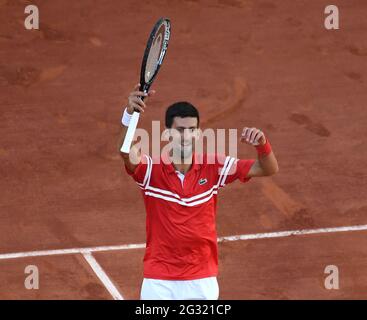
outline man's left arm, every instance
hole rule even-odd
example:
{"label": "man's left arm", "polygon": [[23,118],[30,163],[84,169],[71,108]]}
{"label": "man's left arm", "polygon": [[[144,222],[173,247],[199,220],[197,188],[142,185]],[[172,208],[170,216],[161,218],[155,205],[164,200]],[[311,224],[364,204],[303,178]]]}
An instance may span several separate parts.
{"label": "man's left arm", "polygon": [[257,150],[258,158],[251,167],[246,177],[248,178],[255,177],[269,176],[273,175],[279,171],[278,163],[271,146],[268,140],[262,131],[256,128],[250,128],[244,127],[241,137],[241,142],[254,146]]}

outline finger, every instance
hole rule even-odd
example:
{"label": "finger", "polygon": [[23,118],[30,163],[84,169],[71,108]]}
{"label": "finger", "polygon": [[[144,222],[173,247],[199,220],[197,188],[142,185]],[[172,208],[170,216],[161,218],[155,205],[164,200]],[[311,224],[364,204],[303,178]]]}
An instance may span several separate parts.
{"label": "finger", "polygon": [[148,92],[148,96],[152,96],[157,92],[155,90],[151,90]]}
{"label": "finger", "polygon": [[143,91],[135,91],[133,92],[129,95],[135,96],[139,96],[139,97],[143,96],[147,96],[147,93]]}
{"label": "finger", "polygon": [[139,105],[144,108],[146,108],[147,107],[143,100],[142,101],[140,97],[130,97],[130,101],[131,101],[138,104]]}
{"label": "finger", "polygon": [[255,128],[254,127],[250,138],[250,142],[253,143],[254,143],[256,135],[257,135],[260,130]]}
{"label": "finger", "polygon": [[256,142],[257,142],[262,135],[262,131],[260,130],[258,130],[254,136],[253,141]]}
{"label": "finger", "polygon": [[131,103],[131,105],[134,109],[136,111],[143,112],[145,111],[144,108],[139,105],[135,103]]}
{"label": "finger", "polygon": [[134,87],[134,91],[137,91],[140,87],[140,83],[137,83]]}
{"label": "finger", "polygon": [[259,141],[261,138],[262,137],[265,135],[263,133],[260,129],[254,138],[254,144],[256,144],[256,146],[259,142]]}
{"label": "finger", "polygon": [[139,97],[143,96],[147,96],[148,94],[142,91],[134,91],[130,93],[130,96],[139,96]]}
{"label": "finger", "polygon": [[138,97],[133,97],[129,100],[132,102],[139,105],[140,106],[144,108],[146,108],[146,104]]}
{"label": "finger", "polygon": [[253,143],[255,135],[257,134],[258,130],[259,129],[253,128],[251,129],[251,133],[249,137],[250,143]]}
{"label": "finger", "polygon": [[243,130],[242,134],[242,138],[246,139],[247,137],[247,133],[249,129],[250,128],[245,127]]}
{"label": "finger", "polygon": [[251,135],[253,130],[253,128],[249,128],[246,135],[246,141],[250,142]]}
{"label": "finger", "polygon": [[256,135],[259,131],[259,129],[253,128],[252,129],[252,130],[250,138],[250,142],[252,143],[256,140],[254,140]]}
{"label": "finger", "polygon": [[245,141],[246,139],[246,137],[247,127],[245,127],[242,132],[241,137],[241,141]]}
{"label": "finger", "polygon": [[245,134],[245,139],[248,143],[249,141],[249,139],[251,132],[252,129],[251,128],[247,128]]}

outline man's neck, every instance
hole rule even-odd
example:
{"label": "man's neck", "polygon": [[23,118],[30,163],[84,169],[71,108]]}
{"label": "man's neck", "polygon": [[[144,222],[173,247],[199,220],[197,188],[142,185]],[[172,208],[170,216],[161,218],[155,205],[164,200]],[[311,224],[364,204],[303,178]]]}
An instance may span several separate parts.
{"label": "man's neck", "polygon": [[175,169],[175,170],[179,171],[183,174],[186,174],[190,169],[192,165],[192,157],[186,159],[182,159],[178,161],[173,160],[173,165]]}

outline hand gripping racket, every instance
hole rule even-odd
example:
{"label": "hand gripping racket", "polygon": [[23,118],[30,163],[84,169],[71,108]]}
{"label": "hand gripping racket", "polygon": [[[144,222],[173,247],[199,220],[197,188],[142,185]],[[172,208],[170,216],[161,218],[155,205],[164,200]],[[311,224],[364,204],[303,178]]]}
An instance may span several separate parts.
{"label": "hand gripping racket", "polygon": [[[142,61],[140,80],[140,91],[148,92],[157,74],[164,59],[167,50],[170,37],[170,31],[171,27],[170,20],[166,18],[161,18],[155,25],[149,37]],[[140,115],[140,112],[134,111],[130,121],[124,142],[121,148],[121,152],[125,153],[129,153],[130,151],[131,144],[133,140]],[[145,97],[139,97],[143,100]]]}

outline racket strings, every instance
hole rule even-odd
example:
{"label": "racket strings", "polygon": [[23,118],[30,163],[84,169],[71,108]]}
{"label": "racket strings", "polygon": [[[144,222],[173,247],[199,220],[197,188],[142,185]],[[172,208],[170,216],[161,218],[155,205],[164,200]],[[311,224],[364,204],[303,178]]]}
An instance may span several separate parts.
{"label": "racket strings", "polygon": [[161,58],[162,54],[164,35],[164,28],[161,28],[160,32],[159,32],[155,38],[150,50],[149,53],[146,66],[145,81],[149,82],[155,73],[156,70],[162,57]]}

